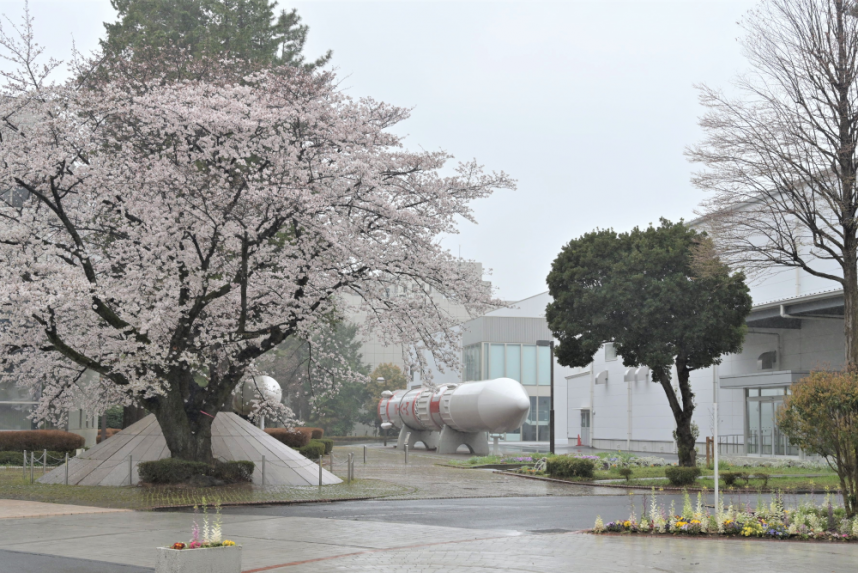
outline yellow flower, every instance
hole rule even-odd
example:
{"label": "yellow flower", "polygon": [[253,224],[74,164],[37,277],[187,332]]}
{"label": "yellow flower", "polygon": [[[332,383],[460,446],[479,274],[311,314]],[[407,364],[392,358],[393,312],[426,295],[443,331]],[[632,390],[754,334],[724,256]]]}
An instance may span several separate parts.
{"label": "yellow flower", "polygon": [[229,540],[224,540],[222,544],[222,545],[226,547],[229,546],[234,546],[237,544],[233,541]]}
{"label": "yellow flower", "polygon": [[698,520],[694,519],[689,522],[692,524],[698,524],[702,523]]}
{"label": "yellow flower", "polygon": [[623,522],[624,527],[630,527],[631,523],[629,520],[627,520]]}

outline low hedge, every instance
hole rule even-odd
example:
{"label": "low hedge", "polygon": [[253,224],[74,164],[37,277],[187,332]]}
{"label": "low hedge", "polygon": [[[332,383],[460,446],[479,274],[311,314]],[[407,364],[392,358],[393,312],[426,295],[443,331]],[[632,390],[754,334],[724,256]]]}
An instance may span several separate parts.
{"label": "low hedge", "polygon": [[23,452],[23,450],[34,451],[46,450],[57,452],[72,452],[84,446],[85,440],[82,436],[69,432],[58,430],[27,430],[23,431],[0,431],[0,451],[18,451]]}
{"label": "low hedge", "polygon": [[570,477],[593,478],[595,467],[593,460],[564,456],[556,456],[548,459],[546,469],[550,476],[557,477]]}
{"label": "low hedge", "polygon": [[207,476],[222,480],[227,483],[251,482],[255,464],[251,461],[231,461],[227,462],[217,461],[211,464],[172,458],[168,458],[160,460],[147,462],[142,462],[137,466],[141,482],[156,484],[174,484],[186,482],[195,476]]}
{"label": "low hedge", "polygon": [[325,444],[317,440],[311,440],[309,444],[298,449],[298,452],[305,456],[307,458],[313,460],[317,460],[325,454],[326,447]]}
{"label": "low hedge", "polygon": [[264,431],[287,446],[294,449],[298,449],[307,445],[311,439],[311,432],[305,432],[297,431],[297,429],[277,428],[271,428]]}
{"label": "low hedge", "polygon": [[326,455],[331,453],[332,449],[333,449],[334,443],[332,439],[323,438],[323,439],[316,440],[326,445],[325,446],[325,453]]}
{"label": "low hedge", "polygon": [[685,486],[693,484],[701,474],[701,469],[697,467],[670,466],[665,468],[665,476],[673,486]]}
{"label": "low hedge", "polygon": [[305,433],[310,436],[310,439],[319,439],[323,438],[324,434],[324,430],[322,428],[310,427],[295,427],[294,430],[300,432]]}
{"label": "low hedge", "polygon": [[[108,439],[123,430],[120,429],[107,427],[106,432],[106,436]],[[102,432],[99,428],[96,439],[96,444],[101,443],[102,439]]]}

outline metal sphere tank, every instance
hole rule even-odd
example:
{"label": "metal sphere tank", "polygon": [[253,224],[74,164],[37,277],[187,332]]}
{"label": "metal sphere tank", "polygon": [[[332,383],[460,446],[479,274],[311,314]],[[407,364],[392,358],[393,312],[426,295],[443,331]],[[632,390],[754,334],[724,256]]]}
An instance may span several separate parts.
{"label": "metal sphere tank", "polygon": [[258,376],[254,378],[246,380],[241,386],[240,391],[235,394],[233,408],[235,412],[241,415],[246,415],[250,414],[254,402],[257,398],[256,387],[267,400],[278,402],[282,401],[282,389],[279,383],[274,379],[268,376]]}

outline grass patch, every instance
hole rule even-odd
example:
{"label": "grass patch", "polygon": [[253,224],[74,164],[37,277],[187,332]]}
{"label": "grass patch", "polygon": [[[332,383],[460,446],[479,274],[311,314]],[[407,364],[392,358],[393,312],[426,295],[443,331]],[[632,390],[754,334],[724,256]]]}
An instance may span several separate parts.
{"label": "grass patch", "polygon": [[[839,480],[835,474],[818,477],[796,477],[768,478],[766,489],[787,491],[794,490],[813,490],[823,494],[827,486],[832,491],[839,488]],[[755,479],[750,479],[746,487],[744,480],[730,488],[725,484],[723,480],[719,480],[719,491],[726,493],[732,491],[737,493],[746,491],[753,492],[762,488],[765,480]],[[654,480],[640,480],[632,479],[628,485],[660,488],[673,487],[666,478]],[[715,484],[712,475],[698,480],[693,487],[713,489]]]}
{"label": "grass patch", "polygon": [[[209,504],[217,502],[224,504],[296,501],[312,501],[322,499],[343,499],[361,497],[382,497],[408,494],[413,489],[376,480],[355,480],[349,485],[345,483],[325,486],[289,487],[256,487],[249,484],[238,484],[218,487],[200,488],[168,486],[134,487],[72,486],[50,484],[29,483],[29,479],[24,479],[20,468],[0,468],[0,499],[10,499],[100,507],[145,510],[157,507],[170,507],[200,504],[204,496]],[[36,472],[36,479],[42,475]]]}

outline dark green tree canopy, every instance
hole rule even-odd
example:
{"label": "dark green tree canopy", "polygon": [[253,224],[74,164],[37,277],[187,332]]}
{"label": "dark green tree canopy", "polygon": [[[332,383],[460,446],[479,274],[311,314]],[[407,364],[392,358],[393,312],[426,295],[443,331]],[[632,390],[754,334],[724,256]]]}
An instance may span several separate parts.
{"label": "dark green tree canopy", "polygon": [[[550,329],[560,342],[556,350],[558,361],[563,365],[580,367],[589,364],[597,350],[606,342],[612,341],[625,366],[647,366],[664,390],[676,423],[675,437],[680,466],[696,466],[696,432],[692,420],[695,405],[689,372],[719,363],[723,354],[739,352],[746,332],[745,319],[751,308],[751,298],[741,273],[734,274],[716,257],[710,239],[681,223],[674,224],[662,219],[659,227],[619,234],[611,230],[597,230],[567,244],[555,260],[547,280],[553,301],[547,307],[546,314]],[[676,366],[678,388],[674,389],[671,371]]]}
{"label": "dark green tree canopy", "polygon": [[554,262],[547,280],[553,301],[546,310],[550,327],[560,342],[557,352],[559,363],[569,366],[586,366],[603,343],[612,342],[626,366],[647,366],[667,374],[678,358],[690,370],[708,367],[720,362],[721,355],[741,350],[745,330],[744,321],[751,308],[751,299],[742,273],[731,274],[729,268],[711,256],[707,237],[681,223],[674,224],[662,219],[659,227],[619,234],[611,230],[597,230],[567,244]]}
{"label": "dark green tree canopy", "polygon": [[324,65],[330,60],[331,52],[312,62],[306,62],[302,54],[308,31],[295,10],[288,12],[284,10],[275,16],[276,2],[265,0],[110,0],[119,17],[115,23],[105,23],[107,37],[101,43],[105,52],[126,57],[152,57],[152,51],[163,49],[182,49],[196,56],[214,56],[227,53],[234,58],[263,65],[289,64],[310,69]]}

